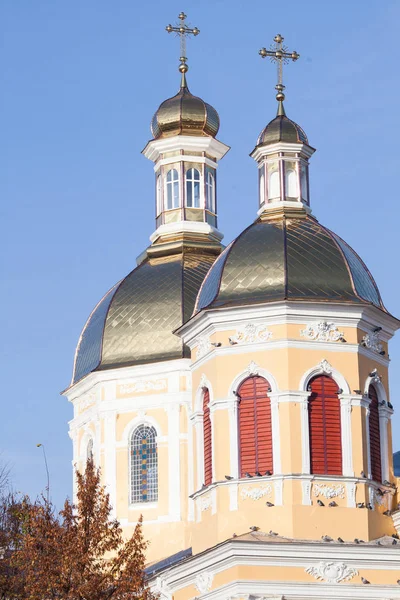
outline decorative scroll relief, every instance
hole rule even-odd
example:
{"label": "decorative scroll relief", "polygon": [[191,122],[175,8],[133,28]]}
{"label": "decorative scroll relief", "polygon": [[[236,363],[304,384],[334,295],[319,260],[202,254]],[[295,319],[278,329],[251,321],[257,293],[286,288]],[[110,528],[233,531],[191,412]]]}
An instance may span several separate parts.
{"label": "decorative scroll relief", "polygon": [[79,400],[77,405],[79,413],[80,412],[81,412],[88,408],[90,406],[95,403],[96,398],[96,394],[93,392],[90,393],[85,395],[81,398]]}
{"label": "decorative scroll relief", "polygon": [[229,338],[230,343],[237,344],[251,343],[260,342],[265,342],[272,337],[272,333],[268,329],[266,325],[260,324],[249,323],[236,330],[236,334]]}
{"label": "decorative scroll relief", "polygon": [[323,359],[318,365],[322,372],[329,375],[332,374],[333,370],[333,368],[330,364],[326,359]]}
{"label": "decorative scroll relief", "polygon": [[212,585],[213,579],[213,574],[208,572],[202,572],[197,575],[195,579],[195,586],[196,588],[201,594],[206,593],[210,590]]}
{"label": "decorative scroll relief", "polygon": [[201,358],[209,352],[212,348],[211,343],[209,337],[205,336],[198,340],[197,348],[196,353],[196,358],[199,359]]}
{"label": "decorative scroll relief", "polygon": [[322,561],[316,566],[310,567],[305,569],[305,572],[313,576],[318,580],[326,581],[328,583],[339,583],[343,581],[348,581],[358,574],[358,570],[348,567],[344,562],[326,562]]}
{"label": "decorative scroll relief", "polygon": [[123,385],[118,385],[118,391],[119,395],[123,396],[127,396],[131,394],[141,394],[144,392],[160,392],[163,390],[167,389],[167,379],[157,379],[151,380],[139,379],[136,381],[132,381],[132,383],[127,383]]}
{"label": "decorative scroll relief", "polygon": [[382,378],[378,373],[376,368],[370,373],[371,377],[371,381],[372,383],[381,384],[382,382]]}
{"label": "decorative scroll relief", "polygon": [[241,489],[241,495],[242,499],[247,499],[258,500],[266,496],[270,496],[272,492],[272,488],[270,484],[262,487],[250,487]]}
{"label": "decorative scroll relief", "polygon": [[379,337],[378,332],[371,332],[371,333],[364,335],[362,339],[361,344],[362,346],[375,352],[379,354],[379,353],[383,352],[383,346],[379,341]]}
{"label": "decorative scroll relief", "polygon": [[249,376],[255,376],[259,374],[260,368],[254,361],[251,361],[248,366],[246,370]]}
{"label": "decorative scroll relief", "polygon": [[323,496],[327,499],[331,499],[336,497],[344,499],[345,497],[345,489],[343,485],[335,485],[337,486],[331,485],[313,483],[313,493],[315,497]]}
{"label": "decorative scroll relief", "polygon": [[300,336],[306,338],[310,340],[322,341],[326,342],[327,341],[335,342],[343,340],[343,332],[340,332],[337,327],[333,322],[321,321],[320,322],[308,324],[304,330],[300,330]]}

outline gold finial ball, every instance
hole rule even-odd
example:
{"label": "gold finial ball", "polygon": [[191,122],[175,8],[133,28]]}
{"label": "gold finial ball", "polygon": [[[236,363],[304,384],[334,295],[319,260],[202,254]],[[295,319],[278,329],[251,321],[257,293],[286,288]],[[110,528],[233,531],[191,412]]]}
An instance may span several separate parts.
{"label": "gold finial ball", "polygon": [[276,99],[279,103],[280,102],[285,100],[285,94],[282,92],[278,92],[276,95]]}
{"label": "gold finial ball", "polygon": [[170,33],[173,31],[173,28],[171,24],[170,24],[166,26],[166,30],[169,34]]}
{"label": "gold finial ball", "polygon": [[267,51],[265,47],[264,47],[260,49],[259,54],[262,58],[266,58],[267,54]]}
{"label": "gold finial ball", "polygon": [[300,55],[295,51],[293,51],[291,55],[292,60],[295,61],[299,59],[300,57]]}
{"label": "gold finial ball", "polygon": [[278,59],[282,59],[283,54],[281,50],[277,50],[275,53],[276,58]]}
{"label": "gold finial ball", "polygon": [[283,42],[284,39],[282,35],[281,34],[277,34],[274,38],[274,41],[277,43],[279,43]]}
{"label": "gold finial ball", "polygon": [[181,26],[180,28],[179,26],[179,31],[181,34],[185,33],[185,27]]}
{"label": "gold finial ball", "polygon": [[182,73],[187,73],[188,69],[188,65],[185,63],[181,63],[179,66],[179,71]]}
{"label": "gold finial ball", "polygon": [[196,36],[200,33],[200,30],[196,27],[194,27],[192,31],[193,35]]}
{"label": "gold finial ball", "polygon": [[184,20],[188,17],[187,16],[184,12],[181,12],[178,16],[179,19],[183,21]]}

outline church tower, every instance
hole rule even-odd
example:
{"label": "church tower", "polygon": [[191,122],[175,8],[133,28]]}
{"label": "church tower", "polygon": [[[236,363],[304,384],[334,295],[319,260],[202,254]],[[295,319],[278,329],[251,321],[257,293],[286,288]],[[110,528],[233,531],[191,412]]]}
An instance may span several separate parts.
{"label": "church tower", "polygon": [[166,29],[181,36],[181,84],[177,95],[161,104],[152,121],[152,138],[142,153],[155,163],[156,229],[136,268],[104,296],[87,321],[76,351],[73,381],[65,394],[75,407],[70,431],[74,446],[74,463],[82,467],[89,454],[100,467],[118,518],[128,535],[142,513],[145,536],[150,540],[148,574],[152,588],[165,600],[219,600],[400,599],[400,523],[396,480],[392,462],[388,343],[400,324],[386,309],[372,275],[356,252],[339,236],[320,223],[313,214],[310,190],[309,161],[315,151],[302,128],[285,114],[282,64],[299,59],[297,52],[289,52],[278,33],[270,50],[262,48],[259,55],[271,58],[278,65],[277,114],[260,133],[252,153],[258,185],[255,219],[223,250],[217,220],[216,168],[229,148],[216,139],[219,117],[210,105],[190,93],[186,81],[185,37],[200,31],[189,27],[182,12],[177,25]]}

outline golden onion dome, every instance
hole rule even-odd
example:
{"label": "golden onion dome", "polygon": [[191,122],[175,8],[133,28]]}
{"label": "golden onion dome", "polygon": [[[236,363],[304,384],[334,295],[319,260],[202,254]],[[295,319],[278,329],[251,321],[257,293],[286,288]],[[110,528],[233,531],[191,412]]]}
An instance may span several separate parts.
{"label": "golden onion dome", "polygon": [[268,123],[268,124],[261,132],[257,140],[256,146],[273,144],[278,142],[295,143],[303,143],[308,145],[308,139],[303,129],[298,124],[291,120],[286,116],[282,101],[280,101],[278,105],[278,112],[276,117]]}
{"label": "golden onion dome", "polygon": [[157,110],[152,120],[151,129],[154,139],[163,138],[178,135],[205,136],[215,137],[218,133],[220,122],[218,113],[212,106],[201,99],[191,94],[187,86],[185,77],[183,75],[181,88],[175,96],[164,101]]}

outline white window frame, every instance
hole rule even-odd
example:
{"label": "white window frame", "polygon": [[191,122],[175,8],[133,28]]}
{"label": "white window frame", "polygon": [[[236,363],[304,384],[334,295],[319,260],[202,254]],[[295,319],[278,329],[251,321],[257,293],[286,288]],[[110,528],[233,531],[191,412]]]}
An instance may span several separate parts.
{"label": "white window frame", "polygon": [[[200,170],[194,167],[190,167],[190,168],[186,170],[185,177],[185,190],[186,208],[202,208],[202,196],[201,189],[202,191],[201,180],[201,174]],[[196,185],[194,184],[198,184],[198,203],[197,207],[194,203],[195,199],[195,193]],[[191,192],[192,205],[190,207],[188,201],[189,196],[188,192],[190,188]],[[198,179],[195,178],[197,172]],[[189,173],[191,174],[189,177]]]}
{"label": "white window frame", "polygon": [[[170,168],[166,174],[165,179],[165,191],[164,206],[165,210],[172,210],[180,208],[180,184],[179,171],[175,168]],[[168,205],[169,203],[169,193],[170,194],[171,204],[170,208]],[[175,185],[177,185],[177,196],[175,196]],[[168,178],[171,177],[171,179]]]}
{"label": "white window frame", "polygon": [[206,170],[206,197],[205,208],[214,214],[216,214],[216,196],[215,175],[210,170]]}

